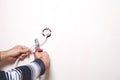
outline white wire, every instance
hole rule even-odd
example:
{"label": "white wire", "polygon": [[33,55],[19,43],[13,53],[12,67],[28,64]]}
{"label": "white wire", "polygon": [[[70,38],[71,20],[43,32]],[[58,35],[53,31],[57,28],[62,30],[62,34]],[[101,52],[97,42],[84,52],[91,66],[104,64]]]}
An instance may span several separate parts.
{"label": "white wire", "polygon": [[13,66],[14,69],[18,64],[19,62],[19,57],[15,62]]}
{"label": "white wire", "polygon": [[44,45],[45,44],[47,40],[47,36],[45,36],[45,38],[44,43],[43,41],[40,45],[40,47]]}

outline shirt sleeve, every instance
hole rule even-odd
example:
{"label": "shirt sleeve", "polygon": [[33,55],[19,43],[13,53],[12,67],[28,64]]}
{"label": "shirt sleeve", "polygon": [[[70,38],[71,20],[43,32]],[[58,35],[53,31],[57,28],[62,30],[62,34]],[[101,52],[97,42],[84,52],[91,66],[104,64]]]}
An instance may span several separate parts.
{"label": "shirt sleeve", "polygon": [[0,71],[0,80],[34,80],[39,76],[43,74],[44,74],[45,70],[45,66],[42,60],[38,59],[35,60],[28,65],[17,67],[14,69],[13,69],[6,71]]}

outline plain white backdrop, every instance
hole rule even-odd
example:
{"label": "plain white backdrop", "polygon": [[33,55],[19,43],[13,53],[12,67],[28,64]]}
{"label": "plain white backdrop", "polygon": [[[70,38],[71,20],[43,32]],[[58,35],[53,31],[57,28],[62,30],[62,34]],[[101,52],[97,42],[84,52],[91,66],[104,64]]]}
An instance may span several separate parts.
{"label": "plain white backdrop", "polygon": [[[52,30],[52,34],[51,39],[50,37],[48,41],[42,48],[45,50],[49,53],[51,59],[51,63],[50,70],[48,76],[44,79],[49,80],[120,80],[120,0],[0,0],[0,50],[5,50],[10,48],[18,44],[25,45],[29,47],[30,47],[35,44],[34,43],[34,39],[38,36],[41,42],[43,37],[42,38],[41,32],[43,28],[48,27]],[[11,69],[12,65],[5,66],[7,67],[0,66],[3,70]],[[20,62],[19,65],[23,65],[28,63],[26,58],[26,60]]]}

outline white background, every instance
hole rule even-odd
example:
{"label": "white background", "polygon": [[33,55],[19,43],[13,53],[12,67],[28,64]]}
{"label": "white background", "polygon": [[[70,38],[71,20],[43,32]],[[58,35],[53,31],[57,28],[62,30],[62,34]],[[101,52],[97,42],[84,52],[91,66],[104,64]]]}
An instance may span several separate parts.
{"label": "white background", "polygon": [[[41,30],[46,27],[47,27],[51,28],[52,32],[52,36],[50,37],[48,41],[42,48],[48,52],[50,56],[51,60],[51,64],[49,74],[46,78],[46,80],[120,80],[120,0],[0,0],[0,50],[6,50],[18,44],[23,45],[30,47],[34,44],[34,38],[39,37],[41,41],[42,39]],[[9,69],[13,66],[11,65],[5,67],[1,66],[1,69]],[[27,64],[27,60],[21,61],[21,65],[26,64]]]}

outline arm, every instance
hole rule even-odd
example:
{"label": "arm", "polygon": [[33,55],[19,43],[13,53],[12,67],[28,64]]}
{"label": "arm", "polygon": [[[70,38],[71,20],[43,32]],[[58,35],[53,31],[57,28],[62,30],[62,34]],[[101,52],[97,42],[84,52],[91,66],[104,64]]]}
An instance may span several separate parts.
{"label": "arm", "polygon": [[0,80],[34,80],[40,75],[44,74],[45,70],[45,66],[42,60],[40,59],[36,59],[28,65],[18,67],[14,69],[6,71],[1,71],[0,74]]}
{"label": "arm", "polygon": [[42,53],[37,52],[36,51],[35,56],[36,59],[28,65],[18,67],[14,69],[7,71],[1,71],[0,74],[0,80],[34,80],[40,75],[44,74],[46,68],[47,69],[49,66],[49,57],[47,53],[45,52],[40,52]]}

